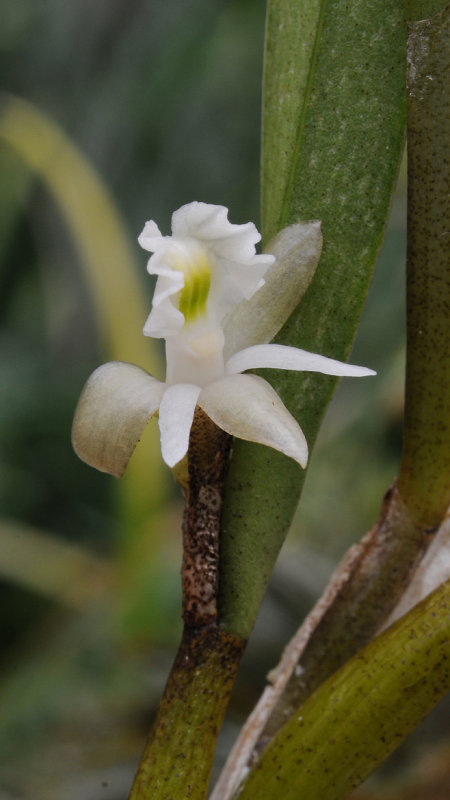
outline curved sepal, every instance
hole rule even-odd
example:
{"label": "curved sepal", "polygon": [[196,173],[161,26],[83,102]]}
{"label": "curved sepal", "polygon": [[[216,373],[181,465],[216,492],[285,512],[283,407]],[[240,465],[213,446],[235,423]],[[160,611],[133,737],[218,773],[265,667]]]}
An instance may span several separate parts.
{"label": "curved sepal", "polygon": [[276,344],[261,344],[247,348],[233,355],[227,362],[225,368],[227,374],[239,373],[251,369],[267,368],[300,371],[320,372],[324,374],[336,376],[361,377],[376,375],[374,371],[369,368],[353,365],[303,350],[299,348]]}
{"label": "curved sepal", "polygon": [[233,436],[262,444],[275,449],[296,460],[302,467],[306,467],[308,456],[308,446],[301,428],[286,408],[277,394],[265,380],[253,375],[230,375],[206,386],[201,392],[197,403],[217,426]]}
{"label": "curved sepal", "polygon": [[248,300],[244,300],[230,312],[225,321],[225,345],[224,352],[226,358],[239,350],[258,343],[267,343],[273,338],[299,303],[311,281],[320,258],[322,247],[322,237],[320,221],[314,220],[287,226],[271,241],[265,251],[275,256],[276,260],[264,276],[264,285]]}
{"label": "curved sepal", "polygon": [[72,443],[75,451],[82,460],[101,471],[109,473],[116,477],[122,477],[136,445],[148,420],[158,409],[166,386],[137,366],[122,362],[111,362],[101,366],[92,373],[83,390],[76,409],[72,429]]}

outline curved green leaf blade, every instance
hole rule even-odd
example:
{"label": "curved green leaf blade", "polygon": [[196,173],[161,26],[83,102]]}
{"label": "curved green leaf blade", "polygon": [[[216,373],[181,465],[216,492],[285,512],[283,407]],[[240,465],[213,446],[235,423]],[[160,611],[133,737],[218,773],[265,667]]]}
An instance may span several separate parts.
{"label": "curved green leaf blade", "polygon": [[[134,253],[121,217],[107,188],[86,158],[55,121],[32,104],[13,95],[3,93],[0,98],[0,141],[5,142],[42,181],[52,195],[72,237],[80,258],[80,266],[93,302],[101,335],[112,357],[118,360],[136,361],[154,375],[162,375],[161,355],[158,346],[142,335],[141,327],[146,319],[147,311]],[[166,471],[162,468],[157,431],[150,432],[148,450],[139,449],[132,460],[122,487],[122,495],[127,514],[140,523],[153,507],[159,507],[166,490]],[[149,488],[146,474],[150,470],[152,475],[152,483]]]}
{"label": "curved green leaf blade", "polygon": [[270,240],[283,226],[281,222],[281,210],[284,204],[286,187],[289,181],[298,144],[301,122],[305,116],[310,81],[314,71],[317,27],[324,4],[319,0],[268,0],[264,73],[264,104],[262,126],[263,155],[262,160],[262,220],[264,235]]}
{"label": "curved green leaf blade", "polygon": [[19,155],[27,166],[37,174],[54,197],[57,207],[64,218],[80,256],[80,266],[93,299],[100,329],[111,355],[120,360],[135,359],[153,373],[162,371],[159,349],[143,338],[141,330],[147,311],[134,253],[121,217],[105,185],[85,157],[52,119],[30,103],[12,95],[2,94],[0,110],[0,138]]}
{"label": "curved green leaf blade", "polygon": [[[142,335],[141,328],[148,314],[134,251],[121,216],[105,184],[85,156],[51,117],[29,102],[4,92],[0,98],[0,139],[19,156],[28,169],[38,176],[51,194],[72,238],[79,255],[79,262],[93,305],[100,334],[111,357],[136,362],[157,376],[162,376],[163,366],[159,345]],[[136,598],[138,591],[148,606],[148,573],[159,545],[158,526],[148,524],[149,516],[162,506],[168,490],[168,473],[161,460],[157,426],[150,421],[144,433],[145,446],[137,448],[120,485],[120,505],[124,536],[120,553],[122,572],[121,597]],[[147,531],[147,551],[144,559],[142,552],[142,527]],[[138,576],[146,568],[145,589],[139,590]]]}

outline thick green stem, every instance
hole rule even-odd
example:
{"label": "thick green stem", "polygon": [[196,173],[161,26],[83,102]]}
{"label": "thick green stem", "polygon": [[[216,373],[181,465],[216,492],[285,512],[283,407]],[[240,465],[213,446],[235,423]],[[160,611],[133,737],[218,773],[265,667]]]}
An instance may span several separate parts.
{"label": "thick green stem", "polygon": [[448,691],[450,684],[449,661],[449,638],[450,582],[446,582],[423,602],[355,656],[317,690],[303,706],[296,711],[268,747],[250,774],[248,780],[239,796],[242,800],[299,800],[342,800],[380,764],[422,720]]}
{"label": "thick green stem", "polygon": [[202,629],[185,629],[183,639],[152,729],[128,800],[205,800],[217,736],[225,713],[237,668],[245,645],[244,640],[220,631],[213,624]]}
{"label": "thick green stem", "polygon": [[450,5],[431,18],[410,23],[408,41],[408,198],[407,317],[408,321],[404,443],[403,456],[398,485],[404,501],[424,526],[438,525],[450,503],[450,249],[450,213],[448,195],[450,176],[449,129],[450,121],[450,96],[448,82],[448,65],[450,54]]}
{"label": "thick green stem", "polygon": [[431,541],[433,531],[424,531],[411,516],[395,486],[385,497],[379,520],[358,545],[352,548],[332,578],[330,588],[337,587],[331,602],[317,621],[299,662],[301,677],[293,673],[279,702],[271,716],[262,738],[264,743],[283,725],[290,714],[315,691],[317,687],[340,667],[373,637],[383,620],[387,618],[403,592],[418,559]]}
{"label": "thick green stem", "polygon": [[218,584],[219,532],[223,485],[227,468],[231,438],[221,430],[198,408],[195,414],[190,436],[188,459],[188,475],[183,532],[184,555],[183,562],[183,615],[185,627],[182,641],[128,800],[202,800],[206,797],[216,741],[228,703],[235,676],[245,645],[243,638],[218,630],[216,605]]}
{"label": "thick green stem", "polygon": [[450,347],[449,324],[450,290],[448,252],[448,198],[449,170],[447,125],[449,120],[449,98],[444,76],[448,44],[449,8],[432,19],[410,24],[408,41],[409,70],[408,79],[408,148],[409,152],[408,271],[408,334],[404,450],[398,485],[387,494],[379,521],[333,576],[329,589],[340,585],[327,608],[322,609],[300,658],[301,678],[292,676],[266,727],[261,743],[268,741],[298,705],[360,648],[368,642],[396,604],[410,576],[442,520],[450,502]]}

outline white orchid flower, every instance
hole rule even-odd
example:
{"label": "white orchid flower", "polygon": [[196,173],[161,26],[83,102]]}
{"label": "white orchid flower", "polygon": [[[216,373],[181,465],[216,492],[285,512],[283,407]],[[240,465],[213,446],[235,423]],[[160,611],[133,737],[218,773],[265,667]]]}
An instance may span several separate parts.
{"label": "white orchid flower", "polygon": [[[371,369],[351,365],[292,347],[268,343],[295,306],[308,281],[298,267],[303,247],[310,278],[320,256],[321,240],[319,222],[293,226],[283,233],[279,247],[284,255],[277,263],[273,254],[256,255],[255,246],[261,237],[253,223],[241,225],[230,224],[226,207],[194,202],[179,208],[172,216],[172,236],[163,236],[153,221],[147,222],[139,238],[141,246],[152,253],[147,265],[148,273],[158,275],[151,310],[143,331],[146,336],[166,339],[166,380],[162,383],[138,367],[120,362],[105,364],[94,372],[83,390],[74,419],[73,442],[78,455],[93,466],[118,476],[122,475],[147,420],[159,411],[162,458],[172,468],[187,454],[195,408],[199,406],[215,424],[233,436],[269,446],[293,458],[303,467],[307,465],[308,447],[302,430],[269,383],[260,377],[243,373],[250,369],[263,368],[315,371],[337,376],[363,376],[375,374]],[[254,343],[255,333],[259,336],[259,344]]]}

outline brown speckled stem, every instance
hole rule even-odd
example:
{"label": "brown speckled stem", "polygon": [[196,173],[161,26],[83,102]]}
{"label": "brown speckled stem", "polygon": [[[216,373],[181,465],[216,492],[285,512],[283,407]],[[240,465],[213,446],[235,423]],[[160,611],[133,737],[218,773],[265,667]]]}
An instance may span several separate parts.
{"label": "brown speckled stem", "polygon": [[216,426],[201,409],[197,407],[191,432],[189,454],[189,485],[186,498],[186,506],[183,523],[183,548],[184,552],[182,573],[183,591],[183,618],[186,625],[195,628],[215,622],[217,615],[218,570],[220,517],[223,487],[227,469],[231,441],[231,437]]}
{"label": "brown speckled stem", "polygon": [[205,800],[217,737],[228,703],[235,676],[245,645],[244,638],[219,630],[217,623],[217,602],[220,516],[223,486],[228,464],[231,437],[215,426],[202,410],[197,407],[191,432],[189,451],[189,482],[186,492],[186,508],[183,523],[184,556],[182,573],[184,634],[129,796],[129,800]]}

